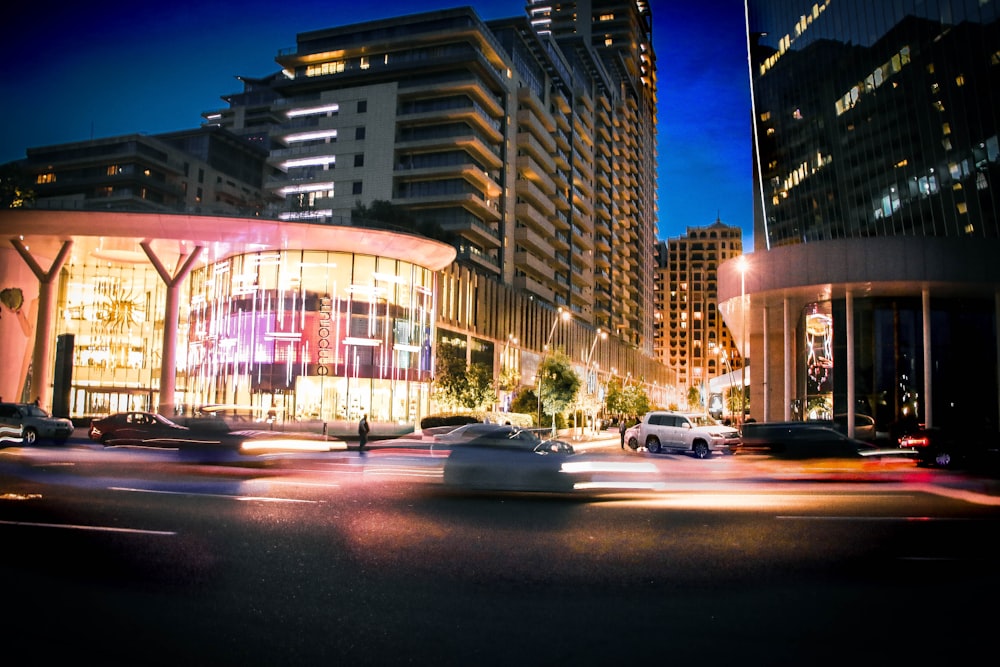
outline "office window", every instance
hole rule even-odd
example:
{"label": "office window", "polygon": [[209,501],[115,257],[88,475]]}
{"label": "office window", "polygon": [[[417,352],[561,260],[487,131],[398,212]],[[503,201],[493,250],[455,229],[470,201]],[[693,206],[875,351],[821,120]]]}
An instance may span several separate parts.
{"label": "office window", "polygon": [[352,194],[357,195],[362,194],[362,181],[354,181],[352,184]]}
{"label": "office window", "polygon": [[357,113],[366,113],[367,109],[367,100],[359,100],[357,103]]}
{"label": "office window", "polygon": [[364,140],[366,132],[365,131],[365,126],[361,126],[356,128],[355,139],[358,140]]}
{"label": "office window", "polygon": [[358,153],[360,154],[355,154],[354,159],[354,167],[364,167],[364,153]]}

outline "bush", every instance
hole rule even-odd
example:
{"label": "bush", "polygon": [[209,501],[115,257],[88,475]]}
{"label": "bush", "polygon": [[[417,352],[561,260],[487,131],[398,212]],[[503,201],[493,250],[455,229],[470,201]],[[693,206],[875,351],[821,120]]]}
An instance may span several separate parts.
{"label": "bush", "polygon": [[422,418],[420,424],[420,428],[425,429],[443,426],[459,426],[471,423],[481,422],[481,419],[473,415],[466,413],[461,414],[446,414],[432,415]]}

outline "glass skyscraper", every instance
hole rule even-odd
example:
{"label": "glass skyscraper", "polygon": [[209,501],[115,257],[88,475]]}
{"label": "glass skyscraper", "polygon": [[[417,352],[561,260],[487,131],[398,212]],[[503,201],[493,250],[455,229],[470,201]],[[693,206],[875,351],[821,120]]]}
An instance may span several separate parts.
{"label": "glass skyscraper", "polygon": [[976,420],[998,423],[997,329],[1000,279],[996,261],[1000,250],[1000,26],[997,0],[865,2],[860,0],[750,0],[747,4],[749,71],[753,107],[754,165],[758,197],[755,219],[755,252],[743,263],[729,262],[719,276],[723,316],[750,356],[750,414],[760,421],[865,413],[874,416],[882,431],[900,419],[914,417],[931,424]]}

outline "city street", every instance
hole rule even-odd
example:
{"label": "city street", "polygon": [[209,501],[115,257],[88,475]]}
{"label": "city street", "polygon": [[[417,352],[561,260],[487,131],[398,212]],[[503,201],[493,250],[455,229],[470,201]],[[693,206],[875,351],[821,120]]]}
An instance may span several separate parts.
{"label": "city street", "polygon": [[68,446],[0,449],[0,570],[4,583],[4,651],[34,665],[72,659],[104,664],[310,665],[315,664],[565,665],[615,664],[636,659],[683,664],[961,664],[994,649],[1000,560],[993,544],[1000,522],[998,480],[917,468],[908,462],[778,462],[727,456],[707,460],[620,452],[616,441],[592,443],[587,452],[616,461],[652,461],[661,485],[657,490],[587,495],[501,494],[447,491],[440,485],[441,458],[415,448],[377,447],[363,456],[354,451],[191,463],[171,451],[106,449],[76,439]]}

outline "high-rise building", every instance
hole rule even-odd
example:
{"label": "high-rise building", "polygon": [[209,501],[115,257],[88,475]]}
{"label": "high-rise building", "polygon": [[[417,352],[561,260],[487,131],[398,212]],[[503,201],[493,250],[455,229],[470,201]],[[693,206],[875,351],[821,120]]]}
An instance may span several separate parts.
{"label": "high-rise building", "polygon": [[738,227],[730,226],[717,219],[713,224],[702,227],[688,227],[684,236],[669,239],[659,246],[658,274],[663,277],[658,283],[657,296],[659,300],[657,314],[661,323],[656,347],[661,350],[661,361],[669,366],[674,374],[681,404],[686,402],[687,391],[693,387],[701,391],[703,401],[707,401],[709,381],[742,366],[742,359],[730,333],[718,311],[718,269],[721,264],[742,254],[742,232]]}
{"label": "high-rise building", "polygon": [[755,219],[755,253],[720,268],[720,301],[727,324],[751,359],[750,410],[756,420],[865,413],[875,416],[881,430],[906,417],[932,424],[986,420],[998,424],[998,322],[1000,318],[1000,161],[1000,3],[993,0],[904,1],[873,6],[860,0],[751,0],[747,3],[758,203]]}
{"label": "high-rise building", "polygon": [[[572,322],[556,341],[565,351],[580,351],[596,330],[611,334],[595,355],[603,369],[625,369],[662,386],[670,379],[653,357],[653,250],[656,239],[656,74],[649,4],[622,0],[579,4],[575,11],[529,2],[528,17],[483,22],[470,8],[442,10],[298,34],[296,48],[278,53],[281,75],[244,81],[245,91],[228,97],[229,108],[205,113],[206,122],[257,137],[266,130],[272,168],[267,185],[281,200],[282,219],[319,222],[348,218],[356,208],[387,201],[402,212],[399,224],[454,244],[458,257],[439,282],[441,334],[470,348],[470,357],[497,364],[500,347],[513,336],[521,341],[520,374],[529,383],[544,352],[545,334],[560,308],[572,314]],[[553,18],[550,24],[539,23],[543,13]],[[641,358],[627,362],[630,348]]]}

